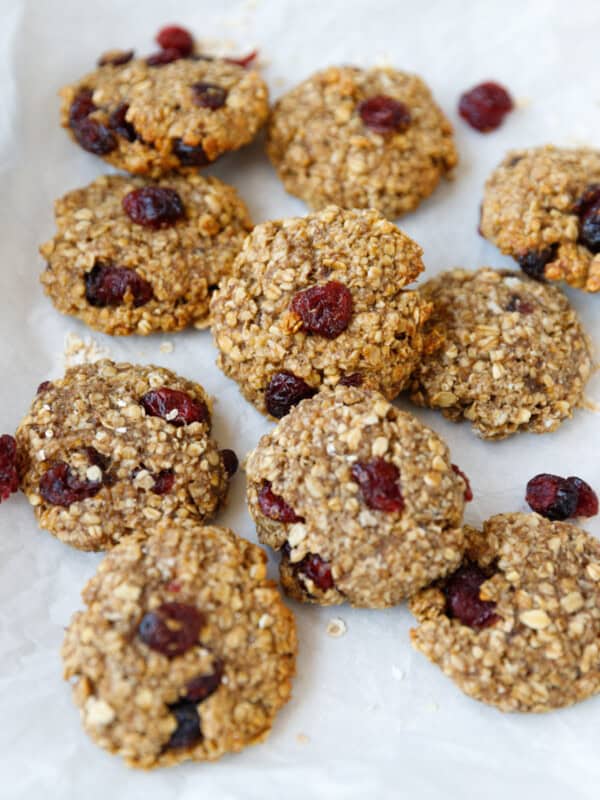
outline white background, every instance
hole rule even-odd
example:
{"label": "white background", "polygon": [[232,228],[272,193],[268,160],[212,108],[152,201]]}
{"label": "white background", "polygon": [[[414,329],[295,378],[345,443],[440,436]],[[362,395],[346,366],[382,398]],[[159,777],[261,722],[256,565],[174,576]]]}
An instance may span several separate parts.
{"label": "white background", "polygon": [[[318,68],[337,63],[368,65],[386,59],[399,68],[421,73],[454,123],[461,160],[454,183],[448,183],[399,225],[424,247],[428,275],[452,266],[512,265],[475,233],[483,180],[508,147],[554,142],[563,145],[600,143],[600,12],[597,2],[527,0],[496,2],[431,2],[315,0],[247,3],[192,0],[20,2],[0,0],[0,420],[2,431],[13,432],[41,380],[61,375],[65,333],[88,334],[82,325],[55,312],[37,282],[43,265],[36,247],[53,233],[52,200],[71,188],[83,185],[106,169],[102,162],[74,146],[58,125],[58,88],[92,69],[98,54],[113,47],[153,51],[152,37],[161,25],[178,20],[202,39],[229,41],[239,55],[258,45],[266,65],[263,71],[275,97]],[[268,742],[214,764],[189,765],[147,774],[131,771],[92,744],[82,731],[58,657],[64,626],[80,603],[79,592],[101,557],[71,550],[37,528],[27,501],[20,495],[0,507],[0,798],[70,799],[243,798],[412,798],[597,798],[599,793],[600,697],[565,711],[539,716],[507,716],[468,699],[408,644],[411,618],[405,608],[373,612],[296,606],[301,648],[293,699],[279,716]],[[522,509],[525,482],[540,470],[578,475],[600,488],[598,416],[583,410],[551,436],[522,435],[500,443],[481,443],[465,425],[452,425],[433,412],[416,412],[450,442],[454,459],[471,478],[476,500],[467,508],[467,521],[477,523],[493,513]],[[216,398],[216,436],[243,456],[269,426],[218,372],[209,331],[116,340],[93,334],[115,359],[159,363],[200,381]],[[216,165],[213,172],[239,188],[256,221],[306,212],[303,203],[285,195],[258,143]],[[455,114],[459,94],[474,84],[489,78],[505,83],[521,103],[499,131],[484,136],[468,128]],[[249,538],[256,537],[243,502],[243,474],[237,474],[223,522]],[[569,293],[591,333],[599,342],[598,298]],[[348,624],[346,636],[335,640],[326,634],[327,621],[338,614]],[[600,381],[594,379],[587,394],[600,400]],[[165,339],[176,344],[171,355],[158,350]],[[587,528],[600,532],[597,518]]]}

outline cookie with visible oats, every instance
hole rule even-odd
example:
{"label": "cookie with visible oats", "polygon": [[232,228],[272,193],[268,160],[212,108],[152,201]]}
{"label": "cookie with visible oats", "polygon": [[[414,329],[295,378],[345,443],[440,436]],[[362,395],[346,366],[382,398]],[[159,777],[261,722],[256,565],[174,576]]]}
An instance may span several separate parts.
{"label": "cookie with visible oats", "polygon": [[545,433],[555,430],[582,402],[584,388],[592,369],[590,343],[569,300],[558,288],[532,280],[517,273],[483,268],[474,272],[458,269],[443,273],[420,287],[424,296],[433,303],[433,313],[427,325],[439,331],[444,340],[442,347],[422,358],[412,378],[411,397],[417,404],[440,409],[445,416],[455,421],[466,418],[483,438],[503,438],[518,431]]}
{"label": "cookie with visible oats", "polygon": [[199,328],[207,325],[210,293],[229,269],[252,225],[246,208],[234,189],[213,177],[172,175],[157,181],[119,175],[108,175],[99,178],[85,188],[73,190],[57,201],[55,206],[58,234],[39,248],[48,265],[40,278],[45,290],[60,311],[80,318],[93,328],[111,334],[148,334],[155,331],[175,331],[192,324]]}
{"label": "cookie with visible oats", "polygon": [[510,151],[486,181],[481,213],[480,232],[504,253],[513,257],[527,274],[537,279],[562,280],[574,287],[589,292],[600,292],[600,150],[589,148],[566,149],[549,146]]}
{"label": "cookie with visible oats", "polygon": [[274,106],[268,128],[267,151],[287,191],[303,199],[313,208],[318,209],[332,203],[347,208],[376,208],[391,219],[414,209],[433,192],[439,182],[458,162],[452,135],[452,126],[435,102],[427,85],[417,76],[382,67],[365,70],[353,67],[330,67],[313,75],[280,98]]}
{"label": "cookie with visible oats", "polygon": [[162,367],[134,365],[103,360],[70,368],[62,379],[42,383],[28,414],[21,422],[16,434],[21,487],[33,506],[39,525],[66,543],[83,550],[106,550],[134,531],[145,530],[162,519],[187,519],[199,521],[212,517],[224,499],[228,486],[227,456],[210,436],[210,402],[202,387]]}
{"label": "cookie with visible oats", "polygon": [[451,464],[448,448],[440,437],[409,414],[398,410],[379,393],[351,387],[338,387],[301,402],[262,439],[247,460],[247,501],[261,541],[281,553],[280,574],[285,591],[299,601],[330,605],[348,602],[355,606],[378,608],[393,606],[431,582],[456,568],[464,550],[461,522],[468,485],[458,469]]}
{"label": "cookie with visible oats", "polygon": [[448,579],[417,594],[409,605],[420,625],[410,633],[413,645],[435,663],[468,695],[505,711],[541,712],[573,704],[600,691],[600,542],[577,526],[563,522],[551,522],[536,514],[511,513],[494,516],[485,523],[482,531],[465,527],[467,547],[465,560],[459,570]]}
{"label": "cookie with visible oats", "polygon": [[231,276],[224,279],[211,301],[212,330],[219,352],[218,363],[226,375],[237,381],[244,396],[260,410],[278,418],[303,398],[314,394],[320,387],[336,385],[339,381],[376,388],[391,400],[404,386],[427,345],[422,329],[431,308],[417,293],[406,288],[423,269],[421,248],[375,210],[344,210],[334,206],[306,217],[266,222],[255,227],[235,261]]}
{"label": "cookie with visible oats", "polygon": [[173,765],[186,760],[209,761],[266,739],[277,713],[290,697],[297,645],[294,618],[283,603],[274,583],[266,578],[266,557],[262,549],[222,527],[204,527],[189,519],[176,522],[162,521],[150,536],[138,532],[127,537],[108,554],[82,592],[87,608],[75,614],[65,636],[62,652],[65,678],[74,683],[73,697],[81,712],[83,727],[97,745],[122,756],[129,766],[147,769]]}

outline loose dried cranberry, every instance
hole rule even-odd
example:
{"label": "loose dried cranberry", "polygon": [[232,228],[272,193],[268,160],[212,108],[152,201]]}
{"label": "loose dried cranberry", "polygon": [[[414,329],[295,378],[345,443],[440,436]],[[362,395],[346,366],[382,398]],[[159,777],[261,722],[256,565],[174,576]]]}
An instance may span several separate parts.
{"label": "loose dried cranberry", "polygon": [[473,500],[473,494],[468,477],[466,475],[456,464],[452,464],[451,466],[454,472],[460,476],[463,480],[465,484],[464,497],[465,502],[469,502]]}
{"label": "loose dried cranberry", "polygon": [[304,328],[307,332],[317,334],[329,339],[333,339],[340,335],[349,325],[353,309],[353,302],[351,293],[345,285],[337,281],[330,281],[323,285],[316,285],[297,293],[292,300],[291,305],[292,310],[301,318]]}
{"label": "loose dried cranberry", "polygon": [[86,298],[89,304],[95,307],[114,307],[122,304],[128,292],[132,297],[134,307],[141,307],[153,298],[153,291],[150,283],[143,278],[133,269],[97,263],[85,276]]}
{"label": "loose dried cranberry", "polygon": [[344,376],[340,379],[339,384],[344,386],[359,387],[363,384],[363,376],[359,373],[354,373],[349,375]]}
{"label": "loose dried cranberry", "polygon": [[237,471],[239,464],[237,456],[233,450],[229,449],[222,449],[220,453],[224,468],[229,477],[232,477]]}
{"label": "loose dried cranberry", "polygon": [[246,68],[257,58],[258,54],[258,50],[252,50],[247,56],[238,58],[228,57],[224,59],[226,62],[240,66]]}
{"label": "loose dried cranberry", "polygon": [[577,492],[577,505],[573,516],[580,517],[578,516],[588,517],[595,516],[599,510],[599,502],[596,494],[589,484],[577,477],[571,476],[566,479],[567,483]]}
{"label": "loose dried cranberry", "polygon": [[123,208],[132,221],[137,224],[156,229],[174,224],[185,215],[184,205],[179,194],[174,189],[156,186],[147,186],[130,191],[122,200]]}
{"label": "loose dried cranberry", "polygon": [[317,389],[310,386],[302,379],[287,371],[281,371],[273,375],[265,392],[265,402],[268,413],[279,419],[286,415],[290,409],[304,399],[312,397],[317,393]]}
{"label": "loose dried cranberry", "polygon": [[69,111],[69,121],[71,126],[72,126],[80,122],[91,114],[97,108],[92,99],[94,93],[89,89],[82,89],[77,94],[71,104]]}
{"label": "loose dried cranberry", "polygon": [[48,380],[41,382],[37,388],[36,394],[41,394],[51,388],[52,384],[52,382]]}
{"label": "loose dried cranberry", "polygon": [[376,95],[361,102],[358,106],[358,111],[364,124],[377,133],[382,134],[405,131],[411,123],[411,113],[405,104],[385,95]]}
{"label": "loose dried cranberry", "polygon": [[447,603],[446,612],[451,618],[457,618],[463,624],[475,629],[488,627],[500,620],[494,610],[496,605],[493,601],[485,601],[480,598],[480,587],[490,577],[476,563],[467,562],[448,578],[443,588]]}
{"label": "loose dried cranberry", "polygon": [[204,623],[204,616],[198,609],[191,605],[177,602],[166,602],[154,610],[146,613],[139,624],[138,633],[144,644],[170,658],[183,654],[197,644],[200,631]]}
{"label": "loose dried cranberry", "polygon": [[97,120],[86,116],[85,118],[71,125],[75,137],[80,146],[87,151],[97,155],[105,155],[113,151],[117,146],[117,141],[113,133],[104,125]]}
{"label": "loose dried cranberry", "polygon": [[202,702],[215,692],[221,683],[223,672],[223,665],[221,661],[217,660],[213,668],[213,672],[205,675],[200,675],[188,682],[185,693],[185,700],[197,703]]}
{"label": "loose dried cranberry", "polygon": [[199,82],[192,85],[193,99],[194,104],[200,107],[204,107],[213,110],[221,108],[225,103],[228,93],[226,89],[216,84],[204,82]]}
{"label": "loose dried cranberry", "polygon": [[137,141],[137,133],[133,125],[127,121],[126,116],[129,106],[127,103],[121,103],[112,111],[109,117],[109,127],[123,138],[130,142]]}
{"label": "loose dried cranberry", "polygon": [[543,473],[537,475],[527,483],[525,499],[532,510],[551,520],[564,520],[575,515],[578,503],[578,492],[576,487],[565,479],[556,475]]}
{"label": "loose dried cranberry", "polygon": [[184,55],[177,48],[169,48],[150,55],[146,60],[147,65],[153,67],[159,67],[184,58]]}
{"label": "loose dried cranberry", "polygon": [[185,143],[179,138],[173,139],[173,152],[177,157],[183,166],[207,166],[210,162],[201,144],[193,145],[189,145]]}
{"label": "loose dried cranberry", "polygon": [[173,469],[165,469],[160,471],[156,477],[152,488],[152,492],[158,495],[164,495],[169,493],[173,487],[175,479],[175,474]]}
{"label": "loose dried cranberry", "polygon": [[203,736],[202,734],[198,712],[195,703],[188,701],[181,701],[169,707],[176,719],[177,725],[166,746],[169,749],[175,749],[193,746],[202,740]]}
{"label": "loose dried cranberry", "polygon": [[368,507],[377,510],[389,512],[399,512],[403,510],[405,503],[399,486],[400,472],[395,465],[381,457],[377,457],[367,462],[356,462],[352,467],[351,473],[354,480],[359,484],[364,499]]}
{"label": "loose dried cranberry", "polygon": [[580,228],[579,241],[593,253],[600,253],[600,184],[592,184],[587,189],[583,196],[579,199],[575,205],[575,213],[579,216],[580,222]]}
{"label": "loose dried cranberry", "polygon": [[547,263],[551,262],[556,256],[557,245],[552,246],[540,251],[529,251],[525,253],[517,258],[520,267],[525,274],[534,279],[540,281],[544,280],[545,267]]}
{"label": "loose dried cranberry", "polygon": [[304,522],[304,518],[296,514],[294,510],[289,506],[281,496],[273,492],[271,488],[271,482],[265,480],[258,496],[258,502],[261,512],[266,516],[277,521],[287,523]]}
{"label": "loose dried cranberry", "polygon": [[48,504],[68,507],[73,503],[93,497],[99,492],[103,485],[103,481],[82,481],[72,471],[68,464],[62,461],[57,461],[43,474],[39,482],[40,494]]}
{"label": "loose dried cranberry", "polygon": [[125,64],[132,60],[134,54],[134,50],[129,50],[125,51],[113,51],[103,54],[98,61],[98,66],[112,65],[113,66],[120,66]]}
{"label": "loose dried cranberry", "polygon": [[514,294],[510,298],[506,308],[507,311],[512,312],[518,312],[527,315],[533,313],[535,309],[534,305],[530,302],[522,299],[519,295]]}
{"label": "loose dried cranberry", "polygon": [[7,500],[12,493],[17,491],[19,487],[19,478],[17,468],[17,453],[16,440],[12,436],[5,434],[0,437],[0,502]]}
{"label": "loose dried cranberry", "polygon": [[171,26],[166,26],[160,29],[156,37],[156,41],[163,50],[174,49],[178,50],[182,56],[187,56],[192,53],[194,42],[192,35],[185,29],[179,26],[173,25]]}
{"label": "loose dried cranberry", "polygon": [[140,402],[148,415],[162,418],[174,426],[178,427],[196,422],[209,422],[210,418],[208,408],[202,400],[196,400],[185,392],[162,387],[163,388],[150,390],[140,398]]}
{"label": "loose dried cranberry", "polygon": [[315,583],[315,585],[323,591],[326,591],[334,586],[330,565],[318,555],[314,554],[307,554],[297,566],[298,571],[303,573],[307,577]]}
{"label": "loose dried cranberry", "polygon": [[494,82],[483,82],[461,96],[458,109],[461,117],[467,121],[470,126],[481,132],[487,132],[497,129],[501,124],[506,114],[514,108],[511,96],[505,88]]}

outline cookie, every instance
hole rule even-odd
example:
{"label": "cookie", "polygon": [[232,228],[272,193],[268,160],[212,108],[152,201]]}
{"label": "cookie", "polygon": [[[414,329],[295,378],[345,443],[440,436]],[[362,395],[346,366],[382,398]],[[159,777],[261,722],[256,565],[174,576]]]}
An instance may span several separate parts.
{"label": "cookie", "polygon": [[413,645],[444,671],[467,695],[506,711],[540,712],[574,704],[600,691],[600,542],[575,525],[547,520],[535,514],[512,513],[494,516],[485,523],[482,531],[465,528],[468,545],[466,559],[458,572],[447,580],[416,595],[409,604],[420,625],[410,633]]}
{"label": "cookie", "polygon": [[264,437],[246,461],[248,507],[256,524],[259,540],[281,553],[280,576],[285,591],[299,601],[330,605],[348,602],[354,606],[381,608],[395,605],[419,589],[456,568],[463,554],[462,515],[468,484],[451,463],[447,445],[437,435],[411,415],[395,408],[379,393],[351,387],[338,387],[301,402]]}
{"label": "cookie", "polygon": [[549,146],[510,151],[486,182],[481,213],[480,232],[504,253],[513,257],[527,274],[535,278],[566,282],[576,288],[591,292],[600,291],[600,150],[588,148],[566,149]]}
{"label": "cookie", "polygon": [[175,331],[192,324],[198,327],[207,326],[210,295],[222,277],[230,271],[232,263],[252,225],[246,208],[234,189],[213,177],[172,175],[155,182],[146,179],[117,175],[101,176],[87,187],[69,192],[55,204],[58,234],[39,248],[48,265],[41,278],[44,289],[60,312],[79,317],[91,327],[109,334],[148,334],[155,331]]}
{"label": "cookie", "polygon": [[62,379],[41,384],[38,395],[16,433],[21,487],[33,506],[39,525],[66,543],[83,550],[101,550],[111,548],[131,532],[148,528],[162,519],[191,519],[198,522],[213,516],[224,499],[228,486],[227,456],[210,436],[210,402],[202,387],[158,366],[137,366],[103,360],[70,368]]}
{"label": "cookie", "polygon": [[158,177],[172,170],[191,172],[212,162],[228,151],[236,150],[253,140],[268,116],[268,89],[258,73],[222,59],[192,56],[163,63],[152,58],[131,60],[123,64],[107,63],[73,84],[62,88],[61,124],[77,144],[116,167],[131,173]]}
{"label": "cookie", "polygon": [[287,191],[299,197],[316,210],[332,203],[346,208],[376,208],[391,219],[414,209],[433,192],[439,182],[457,163],[457,155],[452,136],[452,126],[434,101],[428,87],[419,77],[388,68],[330,67],[313,75],[280,98],[273,108],[268,127],[267,151]]}
{"label": "cookie", "polygon": [[518,431],[551,432],[581,404],[584,388],[592,369],[590,343],[566,297],[555,287],[535,281],[516,273],[483,268],[474,272],[458,269],[443,273],[420,287],[425,297],[432,301],[434,310],[428,324],[444,338],[444,344],[434,352],[425,355],[417,367],[411,384],[411,398],[418,404],[440,409],[445,416],[455,421],[466,418],[481,437],[500,439]]}
{"label": "cookie", "polygon": [[274,583],[266,579],[266,556],[261,549],[224,528],[202,526],[189,519],[175,523],[162,521],[150,536],[137,532],[127,537],[108,554],[82,592],[87,608],[75,614],[66,632],[62,652],[65,678],[74,684],[73,695],[87,733],[100,746],[123,757],[128,765],[145,769],[173,765],[186,760],[209,761],[266,739],[277,712],[290,697],[297,645],[294,618],[282,602]]}
{"label": "cookie", "polygon": [[316,392],[322,386],[332,386],[341,381],[371,386],[392,399],[405,386],[426,345],[422,329],[430,309],[417,292],[405,288],[423,269],[421,248],[376,211],[346,210],[332,207],[306,217],[267,222],[255,227],[235,261],[231,277],[224,279],[211,301],[212,332],[219,351],[218,364],[225,374],[237,381],[244,396],[261,411],[281,418],[295,402]]}

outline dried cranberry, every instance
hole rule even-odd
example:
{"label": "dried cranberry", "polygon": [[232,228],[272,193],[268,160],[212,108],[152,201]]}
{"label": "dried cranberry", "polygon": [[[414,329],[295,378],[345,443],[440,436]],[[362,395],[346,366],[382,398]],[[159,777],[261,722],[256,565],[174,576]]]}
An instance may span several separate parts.
{"label": "dried cranberry", "polygon": [[189,145],[185,143],[179,138],[173,139],[173,153],[179,160],[183,166],[207,166],[210,162],[201,144],[193,145]]}
{"label": "dried cranberry", "polygon": [[8,499],[11,493],[16,492],[19,487],[19,478],[17,468],[17,453],[16,440],[12,436],[5,434],[0,437],[0,502]]}
{"label": "dried cranberry", "polygon": [[89,89],[81,89],[72,101],[69,111],[69,122],[72,127],[87,117],[97,108],[92,99],[94,93]]}
{"label": "dried cranberry", "polygon": [[297,569],[312,581],[320,590],[326,591],[334,586],[330,565],[317,554],[307,554],[298,565]]}
{"label": "dried cranberry", "polygon": [[556,256],[557,245],[552,246],[540,251],[529,251],[525,253],[517,258],[520,267],[525,274],[534,279],[540,281],[544,280],[545,267],[547,263],[551,262]]}
{"label": "dried cranberry", "polygon": [[377,133],[382,134],[405,131],[411,123],[411,113],[406,105],[386,95],[376,95],[361,102],[358,106],[358,111],[364,124]]}
{"label": "dried cranberry", "polygon": [[359,387],[363,384],[363,376],[359,373],[354,373],[349,375],[344,376],[339,380],[339,384],[344,386]]}
{"label": "dried cranberry", "polygon": [[184,57],[182,53],[177,48],[169,48],[150,55],[146,60],[147,65],[153,67],[159,67],[171,63]]}
{"label": "dried cranberry", "polygon": [[160,471],[156,477],[152,488],[152,492],[158,495],[164,495],[169,493],[173,487],[175,479],[175,474],[173,469],[165,469]]}
{"label": "dried cranberry", "polygon": [[204,82],[199,82],[192,85],[193,99],[194,104],[200,107],[204,107],[213,110],[219,109],[225,104],[228,92],[222,87],[216,84]]}
{"label": "dried cranberry", "polygon": [[45,392],[52,387],[52,382],[48,380],[41,382],[37,388],[36,394],[41,394]]}
{"label": "dried cranberry", "polygon": [[103,66],[107,65],[116,66],[120,66],[126,64],[133,59],[134,50],[128,50],[126,51],[111,51],[102,55],[98,61],[98,66]]}
{"label": "dried cranberry", "polygon": [[578,516],[588,517],[595,516],[599,510],[599,502],[596,494],[589,484],[577,477],[573,476],[566,478],[567,485],[568,484],[577,491],[577,505],[573,516],[580,517]]}
{"label": "dried cranberry", "polygon": [[458,109],[460,116],[468,122],[470,126],[481,132],[487,132],[497,129],[501,124],[506,114],[514,108],[511,96],[505,88],[494,82],[483,82],[461,96]]}
{"label": "dried cranberry", "polygon": [[463,624],[475,629],[488,627],[500,620],[494,610],[496,605],[493,601],[485,601],[480,598],[480,587],[489,577],[476,563],[467,562],[448,578],[443,588],[446,599],[446,613],[452,618],[457,618]]}
{"label": "dried cranberry", "polygon": [[168,707],[176,718],[177,726],[166,746],[169,749],[175,749],[193,746],[202,740],[203,736],[202,734],[198,712],[195,703],[188,701],[181,701]]}
{"label": "dried cranberry", "polygon": [[258,494],[258,502],[261,512],[266,516],[271,519],[286,523],[304,522],[304,518],[296,514],[294,510],[289,506],[281,496],[273,492],[271,488],[271,482],[265,480]]}
{"label": "dried cranberry", "polygon": [[185,210],[180,196],[174,189],[157,186],[147,186],[130,191],[122,200],[123,208],[132,221],[137,224],[156,229],[172,225],[185,216]]}
{"label": "dried cranberry", "polygon": [[140,402],[148,415],[162,418],[174,426],[178,427],[196,422],[209,422],[210,416],[206,404],[201,400],[196,400],[185,392],[162,387],[163,388],[150,390],[140,398]]}
{"label": "dried cranberry", "polygon": [[97,155],[105,155],[111,152],[118,146],[117,141],[113,133],[104,125],[95,119],[86,117],[71,125],[75,137],[80,146],[87,151]]}
{"label": "dried cranberry", "polygon": [[465,484],[464,497],[465,502],[469,502],[473,500],[473,494],[468,477],[466,475],[456,464],[452,464],[451,466],[454,472],[461,477]]}
{"label": "dried cranberry", "polygon": [[102,471],[106,471],[108,469],[110,462],[110,457],[101,453],[93,447],[89,446],[84,448],[86,454],[90,464],[99,467]]}
{"label": "dried cranberry", "polygon": [[337,281],[330,281],[323,285],[316,285],[297,293],[292,300],[291,305],[292,310],[301,318],[304,329],[310,333],[317,334],[329,339],[333,339],[340,335],[349,325],[353,309],[353,302],[351,293],[345,285]]}
{"label": "dried cranberry", "polygon": [[224,468],[228,476],[231,477],[236,473],[239,465],[239,462],[237,456],[233,450],[229,449],[222,449],[220,453]]}
{"label": "dried cranberry", "polygon": [[400,472],[395,465],[381,457],[377,457],[367,462],[356,462],[352,467],[351,473],[354,480],[359,484],[364,499],[368,507],[377,510],[389,512],[401,512],[405,505],[399,484]]}
{"label": "dried cranberry", "polygon": [[516,312],[527,315],[533,313],[535,309],[535,307],[530,301],[524,300],[518,295],[514,294],[510,298],[505,311],[512,312]]}
{"label": "dried cranberry", "polygon": [[197,644],[200,631],[204,623],[204,616],[198,609],[191,605],[177,602],[166,602],[154,610],[146,613],[139,624],[138,633],[144,644],[170,658],[183,654]]}
{"label": "dried cranberry", "polygon": [[133,305],[138,308],[149,302],[153,297],[153,291],[151,285],[134,270],[127,268],[97,263],[85,276],[86,298],[89,304],[95,307],[114,307],[123,304],[126,294],[130,294],[133,300]]}
{"label": "dried cranberry", "polygon": [[192,53],[194,42],[192,35],[185,29],[179,26],[173,25],[171,26],[166,26],[160,29],[156,37],[156,41],[163,50],[174,49],[178,50],[182,56],[187,56]]}
{"label": "dried cranberry", "polygon": [[198,676],[187,683],[185,694],[185,700],[197,703],[202,702],[215,692],[221,683],[223,672],[223,665],[221,661],[217,660],[214,666],[212,673]]}
{"label": "dried cranberry", "polygon": [[226,57],[224,60],[228,63],[234,64],[242,67],[246,68],[257,58],[258,54],[258,50],[252,50],[247,56],[243,57],[236,58],[232,57]]}
{"label": "dried cranberry", "polygon": [[43,474],[39,483],[40,494],[48,504],[68,507],[73,503],[93,497],[99,492],[103,485],[103,481],[82,481],[72,471],[68,464],[62,461],[57,461]]}
{"label": "dried cranberry", "polygon": [[265,402],[268,413],[279,419],[286,415],[290,409],[304,399],[312,397],[317,393],[317,389],[310,386],[302,379],[287,371],[280,371],[273,375],[265,392]]}
{"label": "dried cranberry", "polygon": [[574,209],[580,220],[580,228],[579,241],[593,253],[600,253],[600,184],[592,184],[587,189],[584,194],[577,202]]}
{"label": "dried cranberry", "polygon": [[130,142],[137,141],[137,133],[133,125],[127,121],[126,116],[129,106],[127,103],[121,103],[112,111],[109,117],[109,127],[120,136]]}
{"label": "dried cranberry", "polygon": [[537,475],[527,483],[525,499],[532,510],[551,520],[564,520],[575,515],[578,503],[578,492],[576,487],[565,479],[556,475],[543,473]]}

